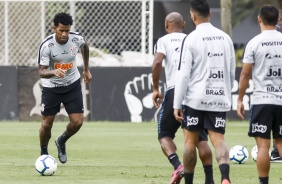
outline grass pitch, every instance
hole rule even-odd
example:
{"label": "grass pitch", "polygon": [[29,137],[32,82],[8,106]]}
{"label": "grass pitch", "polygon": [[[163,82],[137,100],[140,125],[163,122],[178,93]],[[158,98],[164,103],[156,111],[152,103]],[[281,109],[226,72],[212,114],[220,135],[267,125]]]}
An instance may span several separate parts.
{"label": "grass pitch", "polygon": [[[49,144],[49,154],[55,157],[58,162],[57,172],[52,176],[40,176],[35,169],[34,164],[40,152],[38,130],[39,132],[40,122],[1,122],[0,127],[0,183],[7,184],[75,184],[73,183],[85,184],[168,184],[173,169],[168,160],[163,154],[157,140],[157,123],[151,123],[101,122],[85,122],[83,126],[79,132],[67,142],[68,163],[62,165],[57,158],[57,151],[54,142],[55,138],[65,130],[66,123],[55,122],[52,133],[52,137]],[[240,144],[246,147],[249,152],[249,158],[246,164],[231,164],[231,171],[230,175],[232,184],[257,184],[258,180],[255,162],[250,158],[252,148],[255,144],[254,139],[247,136],[248,126],[248,122],[231,122],[227,122],[226,140],[229,147]],[[270,183],[275,184],[282,183],[282,177],[281,173],[282,163],[271,163]],[[194,179],[194,184],[204,184],[204,173],[199,159],[198,158]],[[183,141],[182,130],[180,129],[175,140],[177,144],[179,157],[182,158],[183,148]],[[218,165],[214,158],[214,173],[215,183],[220,183],[220,176]]]}

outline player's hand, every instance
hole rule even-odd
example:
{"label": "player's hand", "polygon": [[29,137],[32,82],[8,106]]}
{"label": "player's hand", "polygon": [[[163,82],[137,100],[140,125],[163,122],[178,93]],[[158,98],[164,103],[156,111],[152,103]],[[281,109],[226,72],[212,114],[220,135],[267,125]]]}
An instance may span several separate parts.
{"label": "player's hand", "polygon": [[244,113],[245,115],[244,109],[244,105],[242,101],[240,100],[238,100],[237,103],[237,114],[239,118],[244,119]]}
{"label": "player's hand", "polygon": [[181,123],[182,122],[184,118],[182,117],[184,117],[183,114],[182,109],[174,109],[174,113],[175,119]]}
{"label": "player's hand", "polygon": [[154,90],[152,96],[153,103],[156,108],[159,108],[161,103],[163,102],[163,98],[161,92],[158,90]]}
{"label": "player's hand", "polygon": [[83,70],[83,77],[84,81],[86,84],[90,83],[90,82],[92,78],[92,76],[89,70],[85,70],[84,72]]}
{"label": "player's hand", "polygon": [[67,70],[64,70],[60,68],[54,70],[54,75],[60,78],[64,78],[66,75]]}

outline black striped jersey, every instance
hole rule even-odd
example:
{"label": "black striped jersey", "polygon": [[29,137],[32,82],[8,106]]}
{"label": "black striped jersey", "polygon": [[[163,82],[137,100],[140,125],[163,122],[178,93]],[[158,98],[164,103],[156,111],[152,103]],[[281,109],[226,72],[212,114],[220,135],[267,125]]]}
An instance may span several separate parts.
{"label": "black striped jersey", "polygon": [[79,33],[71,32],[68,36],[68,41],[64,44],[58,44],[55,38],[55,34],[50,35],[44,40],[40,46],[38,56],[38,65],[48,66],[48,70],[53,70],[59,68],[63,68],[61,69],[67,70],[65,78],[60,78],[56,76],[49,78],[42,78],[42,86],[51,88],[54,87],[68,86],[80,78],[80,74],[77,68],[76,61],[76,56],[80,48],[84,46],[85,40]]}
{"label": "black striped jersey", "polygon": [[227,34],[208,23],[204,23],[197,25],[196,29],[192,32],[184,39],[181,51],[181,55],[176,78],[174,105],[174,109],[180,109],[182,104],[197,110],[225,112],[231,110],[231,91],[235,78],[235,58],[233,42]]}
{"label": "black striped jersey", "polygon": [[267,104],[282,105],[282,43],[282,34],[275,30],[265,30],[258,35],[251,39],[246,45],[243,57],[243,63],[248,63],[253,64],[252,73],[252,78],[254,85],[253,95],[252,97],[251,104]]}
{"label": "black striped jersey", "polygon": [[158,39],[157,43],[155,45],[155,53],[161,53],[165,55],[165,62],[164,60],[165,66],[165,72],[166,80],[167,90],[173,88],[175,84],[175,76],[180,58],[180,54],[181,46],[183,39],[187,35],[183,33],[179,33],[175,32],[166,35]]}

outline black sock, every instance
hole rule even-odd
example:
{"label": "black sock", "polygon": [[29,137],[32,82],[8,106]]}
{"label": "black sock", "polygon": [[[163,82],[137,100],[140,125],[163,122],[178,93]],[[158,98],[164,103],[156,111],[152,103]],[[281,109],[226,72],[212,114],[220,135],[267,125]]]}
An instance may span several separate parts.
{"label": "black sock", "polygon": [[174,169],[175,171],[181,163],[179,160],[179,158],[177,154],[175,153],[174,153],[170,155],[169,154],[168,158],[171,164],[173,165]]}
{"label": "black sock", "polygon": [[213,175],[213,166],[211,165],[204,165],[206,166],[202,166],[204,167],[205,177],[205,184],[214,184]]}
{"label": "black sock", "polygon": [[185,184],[193,184],[194,171],[193,173],[188,173],[184,172],[184,174]]}
{"label": "black sock", "polygon": [[48,155],[48,146],[40,146],[41,148],[41,155]]}
{"label": "black sock", "polygon": [[268,184],[269,177],[259,177],[259,184]]}
{"label": "black sock", "polygon": [[222,182],[225,178],[226,179],[230,182],[229,176],[230,168],[229,164],[224,163],[224,164],[219,165],[219,168],[222,176],[221,180]]}
{"label": "black sock", "polygon": [[58,141],[60,145],[67,143],[66,142],[70,137],[71,136],[67,136],[65,132],[59,137]]}

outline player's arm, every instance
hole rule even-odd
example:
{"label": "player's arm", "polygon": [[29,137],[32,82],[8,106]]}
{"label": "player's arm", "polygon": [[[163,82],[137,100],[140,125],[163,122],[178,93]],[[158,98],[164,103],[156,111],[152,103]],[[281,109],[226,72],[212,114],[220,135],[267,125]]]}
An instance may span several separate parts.
{"label": "player's arm", "polygon": [[66,73],[66,70],[63,70],[59,68],[60,69],[50,70],[49,71],[48,66],[40,65],[39,66],[39,76],[42,78],[50,78],[56,76],[61,78],[65,77]]}
{"label": "player's arm", "polygon": [[157,108],[159,107],[159,103],[163,102],[162,101],[162,95],[159,90],[159,82],[161,74],[162,68],[162,64],[163,60],[165,57],[166,56],[162,53],[157,52],[155,55],[154,60],[152,67],[152,71],[153,85],[153,93],[152,98],[154,106]]}
{"label": "player's arm", "polygon": [[251,63],[244,63],[243,66],[240,76],[239,85],[239,89],[237,103],[237,114],[242,120],[244,117],[244,113],[243,98],[245,94],[245,92],[248,86],[250,77],[251,77],[252,68],[253,64]]}
{"label": "player's arm", "polygon": [[92,76],[89,70],[89,47],[87,43],[86,42],[82,45],[84,46],[80,49],[82,56],[84,64],[83,78],[84,78],[85,83],[89,83],[92,78]]}

